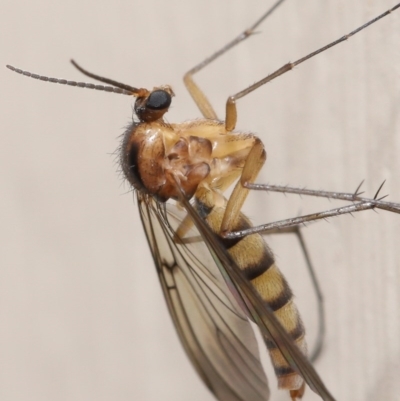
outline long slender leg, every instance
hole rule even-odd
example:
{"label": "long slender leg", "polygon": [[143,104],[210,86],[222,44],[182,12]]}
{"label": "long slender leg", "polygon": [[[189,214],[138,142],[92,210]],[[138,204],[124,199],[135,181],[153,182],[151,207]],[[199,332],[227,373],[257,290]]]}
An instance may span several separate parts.
{"label": "long slender leg", "polygon": [[248,189],[283,193],[288,194],[295,194],[309,196],[322,197],[330,199],[335,199],[353,202],[369,202],[373,203],[375,208],[384,210],[396,213],[400,213],[400,203],[389,202],[381,200],[386,196],[377,199],[377,195],[383,186],[384,182],[380,186],[374,199],[371,199],[359,196],[363,192],[359,192],[362,182],[358,187],[354,193],[335,192],[331,191],[314,190],[303,188],[264,184],[257,184],[248,182],[244,184]]}
{"label": "long slender leg", "polygon": [[236,125],[237,117],[236,101],[257,89],[261,86],[284,74],[303,62],[348,39],[377,21],[386,16],[395,10],[400,7],[400,2],[398,4],[360,27],[334,41],[299,59],[294,62],[289,62],[271,74],[260,80],[243,90],[228,98],[226,105],[226,113],[225,124],[227,132],[234,130]]}
{"label": "long slender leg", "polygon": [[230,42],[187,72],[184,76],[184,83],[191,96],[205,118],[217,120],[217,116],[211,104],[203,92],[193,80],[193,75],[202,69],[240,43],[252,35],[257,27],[279,7],[285,0],[278,0],[275,4],[256,21],[252,26],[245,30]]}
{"label": "long slender leg", "polygon": [[308,250],[306,246],[304,238],[302,234],[299,226],[294,227],[294,232],[299,242],[304,256],[306,261],[306,265],[313,284],[313,287],[317,298],[318,318],[318,330],[316,342],[313,349],[311,350],[309,358],[313,363],[317,360],[321,353],[325,336],[325,318],[324,301],[322,292],[314,269],[311,260]]}
{"label": "long slender leg", "polygon": [[355,204],[328,210],[307,215],[300,216],[283,220],[273,222],[257,226],[247,229],[223,233],[223,237],[230,239],[237,239],[255,233],[267,233],[274,230],[303,225],[306,223],[322,219],[326,219],[330,217],[334,217],[345,214],[349,214],[366,210],[373,209],[376,207],[373,200],[369,202],[360,202]]}

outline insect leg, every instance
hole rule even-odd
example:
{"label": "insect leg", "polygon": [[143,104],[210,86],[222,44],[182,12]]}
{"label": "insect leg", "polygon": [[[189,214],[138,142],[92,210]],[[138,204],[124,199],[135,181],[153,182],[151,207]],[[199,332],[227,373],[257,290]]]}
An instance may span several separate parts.
{"label": "insect leg", "polygon": [[350,205],[315,213],[273,222],[253,227],[252,228],[228,232],[224,233],[224,238],[231,239],[237,239],[255,233],[266,233],[274,230],[297,226],[313,221],[322,219],[326,219],[330,217],[335,217],[340,215],[352,213],[375,208],[375,200],[365,201]]}
{"label": "insect leg", "polygon": [[233,230],[233,227],[237,227],[237,220],[240,216],[240,212],[250,190],[243,184],[254,181],[259,173],[266,160],[266,154],[262,142],[257,138],[255,138],[254,144],[250,151],[246,160],[239,180],[236,184],[227,204],[223,220],[221,226],[221,233],[222,235]]}
{"label": "insect leg", "polygon": [[[335,192],[331,191],[313,190],[309,189],[275,185],[250,183],[251,182],[245,184],[248,189],[285,193],[286,194],[294,194],[327,198],[330,199],[336,199],[354,202],[373,202],[375,208],[386,210],[396,213],[400,213],[400,203],[389,202],[381,200],[386,196],[384,196],[378,199],[376,195],[374,199],[365,198],[360,196],[363,192],[359,192],[362,183],[359,185],[354,193]],[[384,184],[383,182],[377,192],[378,194]]]}
{"label": "insect leg", "polygon": [[211,104],[203,92],[193,80],[193,75],[199,71],[240,43],[245,40],[253,34],[254,34],[256,28],[280,6],[285,0],[278,0],[275,4],[262,15],[252,26],[242,32],[235,38],[223,47],[188,71],[184,76],[184,82],[187,89],[199,109],[205,118],[217,120],[218,118]]}
{"label": "insect leg", "polygon": [[290,62],[284,65],[271,74],[253,84],[241,91],[229,97],[226,104],[226,109],[225,126],[227,131],[231,131],[235,129],[237,118],[236,101],[257,89],[261,86],[269,82],[291,70],[298,65],[311,58],[338,44],[348,40],[348,39],[369,26],[386,16],[400,7],[400,2],[398,4],[356,29],[334,41],[320,48],[293,62]]}
{"label": "insect leg", "polygon": [[325,316],[324,301],[322,292],[313,266],[311,260],[308,250],[306,246],[304,238],[302,234],[299,226],[293,228],[293,232],[294,232],[300,244],[306,263],[317,299],[318,317],[318,330],[316,342],[313,349],[310,353],[309,357],[312,362],[316,361],[320,355],[322,349],[325,336]]}

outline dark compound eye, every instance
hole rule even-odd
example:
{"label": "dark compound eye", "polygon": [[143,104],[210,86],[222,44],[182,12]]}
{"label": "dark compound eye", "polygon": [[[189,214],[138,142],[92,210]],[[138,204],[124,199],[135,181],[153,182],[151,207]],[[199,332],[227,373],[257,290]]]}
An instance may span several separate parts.
{"label": "dark compound eye", "polygon": [[154,110],[163,110],[169,108],[169,107],[171,103],[171,95],[165,91],[163,90],[154,90],[149,96],[146,103],[146,108]]}

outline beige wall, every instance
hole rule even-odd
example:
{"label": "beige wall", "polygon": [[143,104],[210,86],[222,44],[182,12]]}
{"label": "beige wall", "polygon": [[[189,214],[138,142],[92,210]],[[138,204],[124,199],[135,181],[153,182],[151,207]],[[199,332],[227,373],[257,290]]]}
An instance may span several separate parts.
{"label": "beige wall", "polygon": [[[197,378],[181,348],[169,318],[131,194],[119,176],[113,151],[118,147],[118,137],[131,118],[131,100],[126,97],[46,84],[18,76],[1,68],[1,182],[0,213],[0,399],[8,401],[209,400],[213,399]],[[400,201],[400,52],[400,10],[349,41],[310,61],[239,102],[239,128],[256,132],[264,141],[269,157],[261,181],[331,190],[352,191],[365,178],[365,190],[370,197],[384,179],[388,180],[382,193],[391,195],[390,199]],[[102,2],[86,0],[61,2],[34,0],[30,2],[4,1],[1,14],[1,65],[8,63],[45,75],[80,80],[85,79],[67,62],[71,56],[91,71],[134,85],[146,87],[171,83],[177,95],[167,119],[179,121],[200,116],[180,81],[184,72],[250,24],[272,2],[248,1],[126,1]],[[400,216],[383,212],[358,214],[312,225],[304,231],[326,298],[328,329],[325,351],[316,367],[337,399],[357,401],[394,400],[398,395],[398,374],[400,366],[400,254],[399,250]],[[395,0],[365,1],[288,1],[259,29],[260,33],[197,77],[222,117],[226,97],[281,66],[344,34],[392,6]],[[291,238],[271,239],[279,262],[295,290],[313,341],[315,323],[315,303],[296,242]],[[272,195],[254,194],[246,209],[255,221],[264,222],[333,207],[336,203]],[[306,400],[315,399],[309,391]],[[285,394],[272,399],[287,399]]]}

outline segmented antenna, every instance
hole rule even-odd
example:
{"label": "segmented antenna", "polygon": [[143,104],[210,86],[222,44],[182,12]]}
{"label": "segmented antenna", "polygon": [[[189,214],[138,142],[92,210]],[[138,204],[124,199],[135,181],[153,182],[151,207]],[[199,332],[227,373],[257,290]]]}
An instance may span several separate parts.
{"label": "segmented antenna", "polygon": [[[137,95],[138,90],[136,88],[130,87],[127,85],[120,84],[119,86],[124,86],[122,87],[112,86],[98,85],[82,82],[70,81],[65,79],[61,79],[43,76],[33,73],[19,69],[10,65],[6,65],[7,68],[17,73],[31,78],[36,79],[47,82],[54,83],[71,86],[83,88],[92,89],[120,94],[129,95]],[[87,75],[104,82],[113,83],[118,83],[111,80],[107,80],[106,78],[99,77],[93,74],[88,73],[80,67],[73,61],[74,66]]]}
{"label": "segmented antenna", "polygon": [[117,81],[97,75],[86,70],[79,65],[72,59],[70,61],[73,65],[76,68],[82,73],[87,76],[99,81],[113,86],[114,87],[122,89],[128,91],[132,94],[138,94],[141,89],[136,88],[126,84],[121,83]]}

